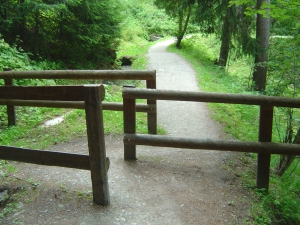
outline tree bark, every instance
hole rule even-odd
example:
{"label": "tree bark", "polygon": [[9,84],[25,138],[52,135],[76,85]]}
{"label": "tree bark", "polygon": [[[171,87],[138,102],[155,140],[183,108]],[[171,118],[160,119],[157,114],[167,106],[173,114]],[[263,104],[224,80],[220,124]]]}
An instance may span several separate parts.
{"label": "tree bark", "polygon": [[178,48],[180,48],[180,45],[185,33],[186,33],[187,28],[191,13],[191,9],[192,9],[191,5],[189,5],[188,8],[187,16],[185,22],[184,26],[183,23],[183,18],[184,16],[182,12],[180,16],[179,14],[179,31],[177,39],[176,46]]}
{"label": "tree bark", "polygon": [[232,30],[230,20],[231,7],[226,9],[226,14],[224,18],[224,21],[222,31],[221,41],[222,41],[220,50],[219,59],[217,64],[222,67],[224,68],[226,67],[229,54],[231,37]]}
{"label": "tree bark", "polygon": [[[254,64],[253,80],[254,88],[257,91],[264,91],[266,86],[267,69],[268,57],[269,40],[270,26],[270,15],[269,13],[270,9],[267,9],[267,17],[265,17],[261,14],[257,14],[256,31],[256,35],[257,47]],[[270,0],[257,0],[257,9],[259,10],[264,2],[270,4]]]}

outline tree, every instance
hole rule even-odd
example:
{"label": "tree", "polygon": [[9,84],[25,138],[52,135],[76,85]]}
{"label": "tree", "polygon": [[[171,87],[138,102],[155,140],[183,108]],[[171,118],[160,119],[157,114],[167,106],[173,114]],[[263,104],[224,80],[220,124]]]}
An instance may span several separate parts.
{"label": "tree", "polygon": [[177,38],[176,47],[179,48],[182,40],[187,30],[191,15],[192,11],[192,5],[195,4],[195,0],[155,0],[155,4],[160,8],[164,8],[167,14],[172,17],[178,19],[178,30],[176,36]]}
{"label": "tree", "polygon": [[118,45],[120,17],[118,0],[105,0],[101,1],[87,0],[23,0],[17,1],[7,0],[3,0],[6,4],[0,6],[2,14],[2,18],[0,32],[5,40],[10,44],[17,44],[26,51],[33,53],[33,57],[37,59],[41,57],[64,62],[70,68],[108,68],[113,66],[116,56],[115,51]]}
{"label": "tree", "polygon": [[253,43],[252,39],[250,35],[250,28],[251,20],[244,17],[245,5],[241,6],[229,5],[229,0],[221,0],[223,1],[215,0],[210,1],[208,0],[198,0],[197,13],[197,20],[200,26],[201,32],[205,34],[209,34],[213,33],[220,38],[221,42],[219,57],[217,64],[223,68],[226,67],[229,55],[230,50],[236,46],[237,50],[241,49],[242,54],[253,54]]}
{"label": "tree", "polygon": [[[221,45],[218,63],[218,65],[222,67],[226,67],[230,49],[230,45],[232,36],[233,25],[230,20],[231,16],[232,15],[234,10],[233,11],[234,6],[225,8],[226,13],[224,17],[223,22],[221,38]],[[226,5],[228,5],[228,1],[225,1]]]}
{"label": "tree", "polygon": [[261,11],[260,10],[264,9],[266,11],[265,12],[257,14],[256,25],[256,35],[257,47],[255,56],[254,67],[253,77],[254,87],[256,91],[264,91],[266,88],[267,67],[268,61],[269,36],[270,34],[270,10],[271,9],[267,8],[270,4],[270,0],[257,0],[257,10]]}

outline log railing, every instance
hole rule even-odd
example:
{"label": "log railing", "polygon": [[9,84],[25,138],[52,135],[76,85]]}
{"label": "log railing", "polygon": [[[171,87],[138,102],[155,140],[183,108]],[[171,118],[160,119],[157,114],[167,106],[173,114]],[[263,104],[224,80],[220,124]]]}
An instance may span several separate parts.
{"label": "log railing", "polygon": [[97,204],[105,206],[110,203],[107,172],[109,164],[109,160],[106,156],[103,122],[102,106],[102,102],[104,98],[105,91],[103,85],[84,85],[82,86],[42,86],[28,87],[6,86],[0,87],[0,99],[6,101],[23,100],[24,105],[26,105],[26,101],[57,101],[55,102],[65,101],[69,102],[76,101],[83,101],[86,117],[88,144],[89,155],[84,155],[69,153],[36,150],[4,146],[0,146],[0,159],[17,161],[36,164],[91,170],[91,175],[93,195],[93,201]]}
{"label": "log railing", "polygon": [[[228,151],[251,152],[258,153],[257,172],[256,184],[258,188],[263,188],[268,189],[269,184],[270,154],[287,154],[300,155],[300,145],[292,144],[287,144],[271,143],[272,132],[273,110],[274,107],[281,107],[300,108],[300,99],[285,98],[281,97],[259,96],[234,94],[194,92],[155,90],[148,90],[124,88],[123,91],[124,118],[124,156],[125,160],[136,160],[136,145],[144,145],[179,148],[196,149],[202,149]],[[136,134],[135,123],[135,99],[162,100],[187,101],[238,104],[256,105],[260,106],[258,142],[231,141],[225,140],[215,140],[207,139],[203,140],[177,137],[173,137],[162,135],[146,135]]]}
{"label": "log railing", "polygon": [[[146,87],[150,89],[156,89],[156,71],[135,71],[113,70],[72,70],[40,71],[11,71],[10,69],[6,69],[2,72],[0,72],[0,79],[4,79],[6,86],[13,86],[13,79],[55,79],[53,80],[62,79],[91,79],[95,80],[99,79],[104,80],[142,80],[146,81]],[[55,102],[42,100],[40,101],[27,101],[25,102],[21,100],[2,99],[0,101],[0,105],[7,105],[8,122],[8,126],[16,125],[16,119],[14,106],[25,106],[45,107],[68,108],[84,108],[83,101],[71,102]],[[147,100],[147,104],[138,104],[136,110],[139,112],[146,112],[147,116],[148,132],[151,134],[157,134],[157,125],[156,102],[155,100]],[[122,103],[107,103],[103,102],[103,110],[123,111],[123,107]]]}

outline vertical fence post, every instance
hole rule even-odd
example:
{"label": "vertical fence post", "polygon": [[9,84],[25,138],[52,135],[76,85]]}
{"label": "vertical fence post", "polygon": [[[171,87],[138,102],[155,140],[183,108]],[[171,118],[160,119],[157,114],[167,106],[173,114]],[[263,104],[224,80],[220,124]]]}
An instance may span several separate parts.
{"label": "vertical fence post", "polygon": [[103,122],[102,101],[104,100],[105,91],[103,86],[95,85],[84,85],[85,104],[86,120],[89,152],[90,164],[91,175],[93,194],[93,200],[96,204],[104,206],[109,205],[110,203],[108,180],[107,172],[109,160],[106,156]]}
{"label": "vertical fence post", "polygon": [[[155,100],[147,100],[147,104],[152,104],[156,106],[154,107],[156,108],[152,109],[156,111],[149,113],[147,113],[148,133],[153,134],[157,134],[157,101]],[[156,76],[154,80],[147,80],[146,83],[146,87],[149,89],[156,89]]]}
{"label": "vertical fence post", "polygon": [[[123,93],[123,107],[124,107],[123,111],[124,129],[124,133],[136,134],[136,100],[132,98],[126,98]],[[136,145],[128,145],[124,144],[124,160],[136,160]],[[123,87],[123,90],[127,90],[125,89],[129,87]]]}
{"label": "vertical fence post", "polygon": [[[273,113],[274,107],[272,106],[267,106],[261,105],[260,108],[260,112],[259,133],[259,141],[262,142],[271,142],[272,138]],[[260,189],[264,189],[268,190],[269,184],[269,180],[270,164],[271,154],[265,153],[258,153],[257,172],[256,186]]]}
{"label": "vertical fence post", "polygon": [[[8,123],[8,127],[15,126],[16,126],[16,120],[15,107],[12,105],[7,105],[7,109]],[[4,79],[4,82],[6,86],[12,86],[13,84],[13,79],[11,79],[7,78],[9,79]],[[5,68],[2,70],[6,71],[10,71],[13,69],[9,68]]]}

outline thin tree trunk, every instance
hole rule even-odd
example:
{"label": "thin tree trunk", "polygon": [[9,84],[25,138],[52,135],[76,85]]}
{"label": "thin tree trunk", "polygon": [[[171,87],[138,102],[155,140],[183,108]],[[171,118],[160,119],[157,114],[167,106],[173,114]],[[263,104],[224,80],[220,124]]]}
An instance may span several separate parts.
{"label": "thin tree trunk", "polygon": [[188,7],[188,10],[187,15],[184,26],[183,25],[183,13],[180,15],[179,20],[179,34],[177,38],[176,47],[179,48],[180,48],[180,45],[185,33],[186,33],[187,28],[189,21],[191,13],[191,10],[192,8],[190,4]]}
{"label": "thin tree trunk", "polygon": [[[258,91],[264,91],[266,86],[267,69],[268,57],[269,40],[270,24],[270,20],[269,9],[267,9],[268,16],[266,17],[265,17],[261,14],[257,14],[256,31],[257,50],[256,52],[254,70],[253,75],[254,89]],[[257,9],[259,10],[264,2],[270,4],[270,0],[257,0]]]}
{"label": "thin tree trunk", "polygon": [[220,51],[218,65],[225,68],[226,67],[229,54],[232,29],[231,28],[230,18],[231,8],[227,8],[225,18],[224,16],[224,21],[222,30],[222,34],[221,41],[222,41]]}
{"label": "thin tree trunk", "polygon": [[7,8],[5,7],[7,7],[4,0],[1,0],[2,10],[0,12],[1,22],[6,20],[7,18]]}
{"label": "thin tree trunk", "polygon": [[[277,172],[276,172],[278,176],[282,176],[284,173],[290,166],[294,160],[296,156],[294,155],[281,155],[280,157],[280,161],[277,167]],[[293,144],[300,144],[300,128],[299,128],[295,137],[293,141]]]}

